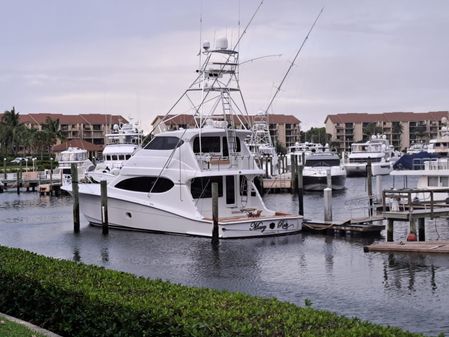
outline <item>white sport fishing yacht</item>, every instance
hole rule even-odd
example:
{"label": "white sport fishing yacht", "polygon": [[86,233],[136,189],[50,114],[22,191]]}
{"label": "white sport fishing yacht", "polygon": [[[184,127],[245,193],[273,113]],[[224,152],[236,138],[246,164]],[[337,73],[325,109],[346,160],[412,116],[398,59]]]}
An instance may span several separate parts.
{"label": "white sport fishing yacht", "polygon": [[121,125],[115,124],[111,133],[105,135],[107,143],[102,152],[103,161],[97,163],[95,170],[87,172],[86,175],[89,180],[93,182],[99,182],[103,180],[109,181],[116,177],[124,164],[141,146],[143,135],[143,130],[139,130],[137,124],[130,120],[130,122]]}
{"label": "white sport fishing yacht", "polygon": [[431,139],[428,146],[427,151],[428,153],[435,154],[441,157],[448,157],[449,151],[449,128],[447,124],[448,122],[447,118],[443,117],[441,121],[442,125],[438,133],[437,138]]}
{"label": "white sport fishing yacht", "polygon": [[[257,165],[254,156],[249,150],[244,140],[250,135],[251,131],[235,129],[235,120],[244,119],[245,106],[238,84],[238,51],[229,48],[226,39],[217,39],[216,48],[212,51],[208,42],[204,42],[202,55],[205,59],[196,79],[167,114],[171,113],[177,107],[185,111],[184,101],[194,112],[197,128],[162,132],[158,134],[145,146],[126,161],[116,177],[107,184],[109,226],[121,228],[211,237],[213,229],[211,187],[214,182],[218,184],[219,223],[219,238],[233,238],[278,235],[296,233],[302,229],[302,216],[268,209],[255,186],[254,179],[264,173]],[[81,184],[79,188],[80,208],[91,224],[101,224],[100,184]]]}
{"label": "white sport fishing yacht", "polygon": [[367,176],[366,167],[369,160],[371,161],[372,173],[374,175],[388,175],[393,169],[394,163],[399,159],[399,155],[389,143],[385,135],[372,135],[369,141],[362,143],[353,143],[351,146],[351,152],[348,156],[347,161],[345,164],[345,168],[348,176]]}

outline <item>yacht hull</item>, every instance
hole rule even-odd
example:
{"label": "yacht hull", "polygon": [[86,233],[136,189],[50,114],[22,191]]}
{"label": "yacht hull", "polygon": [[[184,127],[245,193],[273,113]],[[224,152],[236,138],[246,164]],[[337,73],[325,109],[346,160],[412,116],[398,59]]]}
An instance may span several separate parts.
{"label": "yacht hull", "polygon": [[[303,182],[304,190],[309,191],[321,191],[327,188],[327,176],[303,176]],[[332,190],[341,190],[345,188],[346,176],[344,175],[335,175],[331,177],[332,185]]]}
{"label": "yacht hull", "polygon": [[[345,165],[346,173],[348,177],[363,177],[367,175],[366,167],[367,163],[346,163]],[[388,175],[393,169],[393,162],[381,162],[379,163],[372,163],[372,176],[383,175]]]}
{"label": "yacht hull", "polygon": [[[126,200],[108,197],[108,217],[109,225],[114,228],[166,233],[180,234],[197,236],[212,237],[213,222],[211,218],[191,218],[187,217],[147,205],[130,202]],[[280,213],[276,213],[272,216],[264,216],[252,217],[249,215],[238,217],[219,218],[219,237],[224,239],[229,238],[236,238],[255,237],[291,234],[301,231],[302,227],[302,217]],[[99,195],[80,193],[79,197],[80,201],[80,208],[88,221],[94,225],[100,225],[102,222],[100,201],[102,200]]]}

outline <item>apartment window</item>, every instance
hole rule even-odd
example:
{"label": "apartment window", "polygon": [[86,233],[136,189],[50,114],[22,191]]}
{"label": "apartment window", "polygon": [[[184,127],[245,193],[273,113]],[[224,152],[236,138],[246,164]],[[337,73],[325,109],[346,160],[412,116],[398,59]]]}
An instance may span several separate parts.
{"label": "apartment window", "polygon": [[96,131],[101,131],[101,124],[94,124],[93,126],[93,130]]}

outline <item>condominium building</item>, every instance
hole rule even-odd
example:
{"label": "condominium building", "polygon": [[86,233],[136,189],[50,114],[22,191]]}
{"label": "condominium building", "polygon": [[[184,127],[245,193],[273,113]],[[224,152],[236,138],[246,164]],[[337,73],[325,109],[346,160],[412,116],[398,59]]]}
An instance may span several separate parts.
{"label": "condominium building", "polygon": [[29,128],[33,128],[41,130],[46,123],[48,119],[53,120],[59,120],[60,130],[66,141],[70,141],[76,139],[80,139],[93,144],[100,145],[105,145],[105,134],[110,133],[114,124],[120,124],[129,122],[120,115],[102,114],[89,114],[69,115],[54,113],[30,113],[28,114],[19,114],[20,122]]}
{"label": "condominium building", "polygon": [[[269,114],[268,116],[269,130],[273,144],[278,144],[287,147],[293,145],[300,140],[300,121],[294,115],[274,114]],[[160,115],[155,118],[151,124],[155,134],[165,130],[176,130],[180,128],[191,128],[196,127],[196,123],[194,117],[188,114],[181,114],[179,115],[172,115],[164,116]],[[244,127],[249,129],[253,120],[261,117],[258,115],[249,115],[249,120],[241,120],[235,117],[234,119],[234,123],[239,129]]]}
{"label": "condominium building", "polygon": [[377,114],[361,113],[347,113],[328,115],[325,120],[326,133],[331,135],[331,140],[334,147],[341,151],[349,151],[352,143],[362,141],[366,141],[371,134],[384,134],[396,150],[405,150],[412,144],[416,142],[427,142],[431,139],[436,137],[441,126],[443,117],[448,118],[449,111],[433,111],[424,113],[404,112],[376,113]]}

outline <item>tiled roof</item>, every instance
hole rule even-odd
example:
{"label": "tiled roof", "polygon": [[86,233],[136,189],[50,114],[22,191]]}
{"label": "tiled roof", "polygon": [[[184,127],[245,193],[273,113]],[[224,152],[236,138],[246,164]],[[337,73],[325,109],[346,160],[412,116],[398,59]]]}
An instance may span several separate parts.
{"label": "tiled roof", "polygon": [[[182,114],[178,115],[169,115],[165,116],[161,115],[156,116],[152,122],[153,127],[157,120],[164,118],[166,125],[177,125],[182,124],[193,125],[195,124],[193,115],[187,114]],[[296,117],[292,115],[278,114],[269,114],[268,117],[269,122],[273,124],[299,124],[300,120],[296,118]],[[249,115],[248,117],[252,120],[259,116],[255,115]],[[235,122],[238,123],[238,120],[235,116]]]}
{"label": "tiled roof", "polygon": [[56,145],[52,147],[52,152],[60,152],[66,150],[70,147],[76,147],[87,150],[88,151],[102,151],[103,149],[103,145],[93,144],[89,142],[85,141],[81,139],[75,139],[71,140],[68,140],[63,142],[63,143]]}
{"label": "tiled roof", "polygon": [[411,121],[423,121],[427,120],[434,121],[439,121],[443,117],[448,117],[449,113],[448,111],[433,111],[424,113],[404,112],[397,112],[377,113],[373,114],[365,113],[347,113],[328,115],[325,121],[326,123],[328,119],[335,123],[361,123],[366,122],[389,121],[391,122],[396,121],[400,122]]}
{"label": "tiled roof", "polygon": [[60,124],[115,124],[126,123],[128,122],[125,118],[120,115],[102,114],[87,114],[71,115],[55,113],[28,113],[30,114],[19,115],[21,123],[40,124],[44,124],[48,118],[54,120],[59,119]]}

